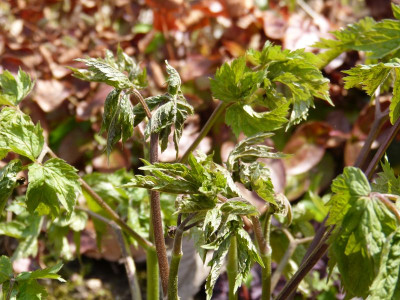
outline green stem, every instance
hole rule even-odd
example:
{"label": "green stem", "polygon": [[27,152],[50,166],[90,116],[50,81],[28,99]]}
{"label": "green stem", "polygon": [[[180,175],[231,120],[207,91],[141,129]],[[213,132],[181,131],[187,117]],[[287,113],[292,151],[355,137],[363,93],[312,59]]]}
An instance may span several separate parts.
{"label": "green stem", "polygon": [[235,235],[231,236],[231,241],[228,254],[227,268],[227,272],[229,285],[229,300],[237,300],[238,298],[237,290],[235,290],[235,286],[236,278],[238,271],[238,263],[237,240]]}
{"label": "green stem", "polygon": [[224,111],[230,104],[231,103],[224,102],[220,102],[202,129],[197,137],[180,159],[179,162],[185,163],[188,158],[190,154],[194,151],[201,141],[209,132],[214,124],[219,118]]}
{"label": "green stem", "polygon": [[173,249],[170,265],[170,269],[168,287],[168,300],[177,300],[179,299],[178,294],[178,274],[180,261],[183,254],[182,251],[182,241],[183,231],[179,226],[175,234]]}
{"label": "green stem", "polygon": [[159,292],[160,294],[159,287],[159,271],[158,267],[157,254],[156,250],[152,248],[152,249],[147,250],[146,262],[147,268],[147,295],[146,299],[149,300],[159,300],[160,297]]}
{"label": "green stem", "polygon": [[264,264],[264,268],[262,268],[262,300],[269,300],[271,297],[271,271],[272,251],[270,245],[270,237],[271,227],[272,213],[267,212],[265,222],[264,232],[265,246],[265,250],[261,254],[261,258]]}

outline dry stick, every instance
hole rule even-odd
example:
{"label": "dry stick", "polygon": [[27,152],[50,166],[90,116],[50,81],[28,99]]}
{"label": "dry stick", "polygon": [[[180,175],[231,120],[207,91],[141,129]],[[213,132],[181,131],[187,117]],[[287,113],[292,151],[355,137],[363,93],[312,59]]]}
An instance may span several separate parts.
{"label": "dry stick", "polygon": [[[325,242],[334,228],[332,225],[329,229],[325,226],[327,216],[320,226],[313,240],[304,257],[301,265],[297,271],[278,296],[276,300],[281,299],[288,299],[295,291],[298,285],[313,267],[323,256],[327,252],[328,246]],[[388,137],[384,140],[367,169],[365,173],[369,180],[371,179],[374,170],[399,129],[400,125],[400,117],[392,127]],[[380,105],[376,99],[375,119],[366,141],[371,145],[376,136],[384,122],[382,124],[382,120],[388,117],[388,109],[383,113],[380,112]],[[359,156],[364,156],[357,159],[356,163],[365,161],[370,149],[366,149],[369,151],[361,151]]]}
{"label": "dry stick", "polygon": [[126,271],[131,294],[131,300],[142,300],[139,285],[136,274],[136,269],[133,260],[131,256],[128,252],[121,229],[115,222],[87,209],[80,207],[76,207],[76,209],[80,210],[85,212],[92,217],[99,220],[104,223],[109,225],[114,231],[117,237],[118,242],[121,250],[122,257]]}
{"label": "dry stick", "polygon": [[[160,197],[160,193],[156,191],[150,191],[150,198],[151,220],[153,228],[154,240],[156,248],[157,256],[158,261],[162,287],[163,291],[163,295],[167,295],[169,271],[169,267],[165,243],[161,212]],[[158,162],[158,151],[159,137],[158,133],[152,133],[150,136],[150,163],[153,164]],[[133,94],[136,99],[141,103],[146,113],[147,117],[150,123],[152,120],[151,112],[144,99],[138,90],[133,89]]]}
{"label": "dry stick", "polygon": [[[146,250],[153,248],[155,246],[151,242],[141,236],[136,232],[126,223],[122,220],[119,216],[100,196],[81,178],[78,179],[83,189],[107,212],[113,221],[117,224],[129,235],[138,242],[138,244]],[[46,144],[48,154],[54,158],[58,158],[58,157]]]}

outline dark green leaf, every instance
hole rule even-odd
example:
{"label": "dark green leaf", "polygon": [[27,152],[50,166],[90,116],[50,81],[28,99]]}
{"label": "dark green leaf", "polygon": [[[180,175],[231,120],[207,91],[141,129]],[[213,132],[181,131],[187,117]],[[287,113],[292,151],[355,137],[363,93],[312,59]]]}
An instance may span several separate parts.
{"label": "dark green leaf", "polygon": [[2,284],[6,281],[11,280],[9,279],[13,277],[13,271],[12,264],[10,260],[7,256],[4,255],[0,257],[0,284]]}
{"label": "dark green leaf", "polygon": [[0,213],[2,212],[6,204],[8,199],[12,193],[14,189],[14,188],[18,186],[17,180],[17,176],[18,172],[22,170],[22,166],[21,161],[17,160],[12,160],[12,161],[8,163],[5,167],[0,170]]}
{"label": "dark green leaf", "polygon": [[35,126],[31,121],[30,117],[13,108],[4,108],[0,114],[0,126],[1,130],[0,135],[0,148],[4,149],[5,144],[8,150],[27,157],[34,161],[41,153],[44,143],[43,131],[39,124]]}
{"label": "dark green leaf", "polygon": [[129,95],[124,94],[119,90],[115,89],[107,96],[104,109],[103,121],[101,127],[100,134],[105,131],[107,131],[107,152],[108,156],[112,151],[112,147],[122,138],[122,142],[124,142],[131,137],[133,133],[133,129],[134,117],[132,105],[129,99]]}
{"label": "dark green leaf", "polygon": [[45,300],[48,294],[45,288],[39,284],[36,280],[28,280],[22,282],[18,284],[16,288],[18,292],[17,297],[16,299],[21,300]]}
{"label": "dark green leaf", "polygon": [[81,192],[81,188],[78,179],[77,170],[62,160],[53,158],[47,161],[42,165],[35,163],[29,167],[29,183],[27,193],[27,207],[30,212],[37,211],[40,215],[49,214],[54,217],[58,215],[60,210],[60,204],[67,210],[68,214],[71,214],[74,207],[77,196],[77,194]]}
{"label": "dark green leaf", "polygon": [[29,75],[20,69],[19,70],[16,78],[9,71],[5,70],[0,76],[0,105],[4,105],[17,106],[29,93],[32,89],[34,85],[29,76]]}

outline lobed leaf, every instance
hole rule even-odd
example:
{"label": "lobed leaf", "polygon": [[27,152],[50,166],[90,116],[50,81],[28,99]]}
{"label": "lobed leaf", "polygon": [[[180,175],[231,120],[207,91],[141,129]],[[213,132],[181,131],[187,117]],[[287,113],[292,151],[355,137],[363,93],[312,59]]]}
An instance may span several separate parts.
{"label": "lobed leaf", "polygon": [[400,177],[396,177],[394,173],[394,171],[390,166],[389,162],[386,158],[382,164],[381,163],[382,168],[382,172],[378,173],[376,179],[374,183],[372,183],[372,187],[373,191],[382,193],[386,193],[391,194],[400,195]]}
{"label": "lobed leaf", "polygon": [[12,151],[16,153],[27,157],[33,161],[39,156],[42,150],[44,143],[43,131],[39,123],[35,126],[31,121],[30,117],[15,109],[6,107],[0,113],[0,151],[8,152]]}
{"label": "lobed leaf", "polygon": [[20,68],[15,78],[9,71],[5,70],[0,76],[0,105],[17,106],[30,92],[33,88],[34,84],[31,80],[28,74],[23,71]]}
{"label": "lobed leaf", "polygon": [[64,207],[69,215],[72,213],[78,193],[80,193],[81,189],[76,169],[57,157],[47,161],[42,165],[35,163],[29,167],[29,183],[27,191],[27,207],[30,212],[36,211],[41,215],[49,214],[53,217],[58,216],[60,211],[60,204]]}

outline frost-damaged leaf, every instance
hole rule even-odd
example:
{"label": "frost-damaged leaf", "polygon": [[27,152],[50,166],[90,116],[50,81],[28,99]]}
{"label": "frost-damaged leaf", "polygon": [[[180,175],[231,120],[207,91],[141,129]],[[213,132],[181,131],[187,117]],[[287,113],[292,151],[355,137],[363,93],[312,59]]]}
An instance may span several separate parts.
{"label": "frost-damaged leaf", "polygon": [[386,63],[382,63],[370,65],[359,65],[347,71],[343,71],[350,76],[344,77],[345,83],[345,87],[346,89],[357,86],[361,86],[371,97],[375,93],[376,89],[387,81],[391,72],[395,73],[393,86],[393,96],[391,100],[390,111],[390,118],[392,125],[400,116],[400,59],[393,59]]}
{"label": "frost-damaged leaf", "polygon": [[263,79],[263,72],[252,72],[246,65],[246,57],[242,57],[234,60],[230,63],[223,64],[217,71],[214,79],[211,79],[211,90],[215,98],[225,102],[238,102],[245,103],[255,93]]}
{"label": "frost-damaged leaf", "polygon": [[49,214],[53,217],[58,216],[60,211],[60,204],[65,208],[69,215],[72,213],[78,193],[82,192],[78,179],[77,170],[62,160],[53,158],[47,161],[42,165],[35,163],[29,167],[29,183],[27,191],[27,207],[30,212],[36,211],[41,215]]}
{"label": "frost-damaged leaf", "polygon": [[[398,227],[394,214],[377,198],[373,197],[358,196],[347,210],[339,226],[336,227],[335,231],[330,240],[329,255],[333,262],[337,264],[341,277],[341,281],[347,293],[347,298],[356,297],[367,298],[370,287],[377,275],[380,265],[382,257],[382,250],[386,240]],[[360,188],[357,188],[357,195]]]}
{"label": "frost-damaged leaf", "polygon": [[389,236],[384,245],[382,251],[380,265],[378,273],[370,288],[370,296],[366,299],[375,300],[392,300],[399,299],[400,295],[400,230],[398,229]]}
{"label": "frost-damaged leaf", "polygon": [[343,174],[340,175],[333,181],[331,189],[334,194],[331,198],[327,205],[330,207],[330,211],[329,215],[328,224],[335,224],[339,223],[346,214],[349,209],[354,201],[359,198],[364,196],[368,196],[371,190],[368,180],[364,174],[360,169],[353,167],[345,167]]}
{"label": "frost-damaged leaf", "polygon": [[256,134],[260,132],[272,131],[281,128],[288,121],[286,117],[289,105],[290,104],[285,104],[281,106],[270,111],[264,112],[256,112],[250,105],[246,105],[234,104],[226,110],[225,120],[227,125],[231,126],[234,133],[237,137],[242,131],[245,135],[250,136]]}
{"label": "frost-damaged leaf", "polygon": [[36,279],[47,279],[45,278],[51,279],[55,279],[61,282],[67,282],[58,274],[57,274],[62,267],[63,266],[62,262],[48,268],[36,270],[31,272],[23,272],[19,274],[16,277],[16,281],[22,281]]}
{"label": "frost-damaged leaf", "polygon": [[181,90],[181,80],[177,71],[166,61],[168,77],[167,81],[168,85],[168,93],[158,98],[152,98],[153,103],[157,102],[161,104],[152,115],[151,121],[147,124],[145,132],[146,136],[150,136],[151,133],[159,133],[159,140],[162,152],[167,148],[169,135],[173,132],[173,139],[177,156],[178,158],[179,150],[178,145],[181,137],[184,123],[189,115],[193,114],[193,110],[192,106],[188,104]]}
{"label": "frost-damaged leaf", "polygon": [[2,284],[6,281],[10,280],[13,276],[13,270],[12,265],[10,259],[6,256],[4,255],[0,257],[0,284]]}
{"label": "frost-damaged leaf", "polygon": [[4,105],[17,106],[30,92],[34,86],[34,82],[32,82],[28,74],[23,71],[20,68],[16,77],[14,77],[9,71],[5,70],[0,76],[0,105]]}
{"label": "frost-damaged leaf", "polygon": [[394,171],[390,166],[389,162],[386,157],[384,161],[381,165],[383,173],[381,172],[377,174],[378,176],[375,181],[372,185],[373,191],[382,193],[386,193],[391,194],[400,195],[400,177],[396,177],[394,173]]}
{"label": "frost-damaged leaf", "polygon": [[44,143],[43,131],[39,123],[35,126],[31,121],[30,117],[15,109],[6,107],[1,110],[0,117],[0,148],[5,150],[12,151],[16,153],[27,157],[34,161],[41,153]]}
{"label": "frost-damaged leaf", "polygon": [[9,197],[12,193],[14,189],[14,188],[18,186],[17,180],[17,176],[18,172],[22,170],[22,166],[21,161],[17,160],[12,160],[12,161],[8,163],[5,167],[0,170],[0,213],[2,212],[6,204]]}
{"label": "frost-damaged leaf", "polygon": [[236,198],[228,199],[228,201],[221,205],[220,209],[222,212],[231,214],[240,215],[254,216],[259,214],[257,208],[245,199],[240,197],[234,197]]}
{"label": "frost-damaged leaf", "polygon": [[107,155],[110,155],[113,146],[122,138],[122,142],[124,142],[131,137],[133,133],[133,129],[134,117],[132,105],[129,99],[129,96],[125,94],[120,90],[115,89],[109,93],[106,99],[104,109],[103,119],[100,131],[100,134],[106,131],[107,133]]}

